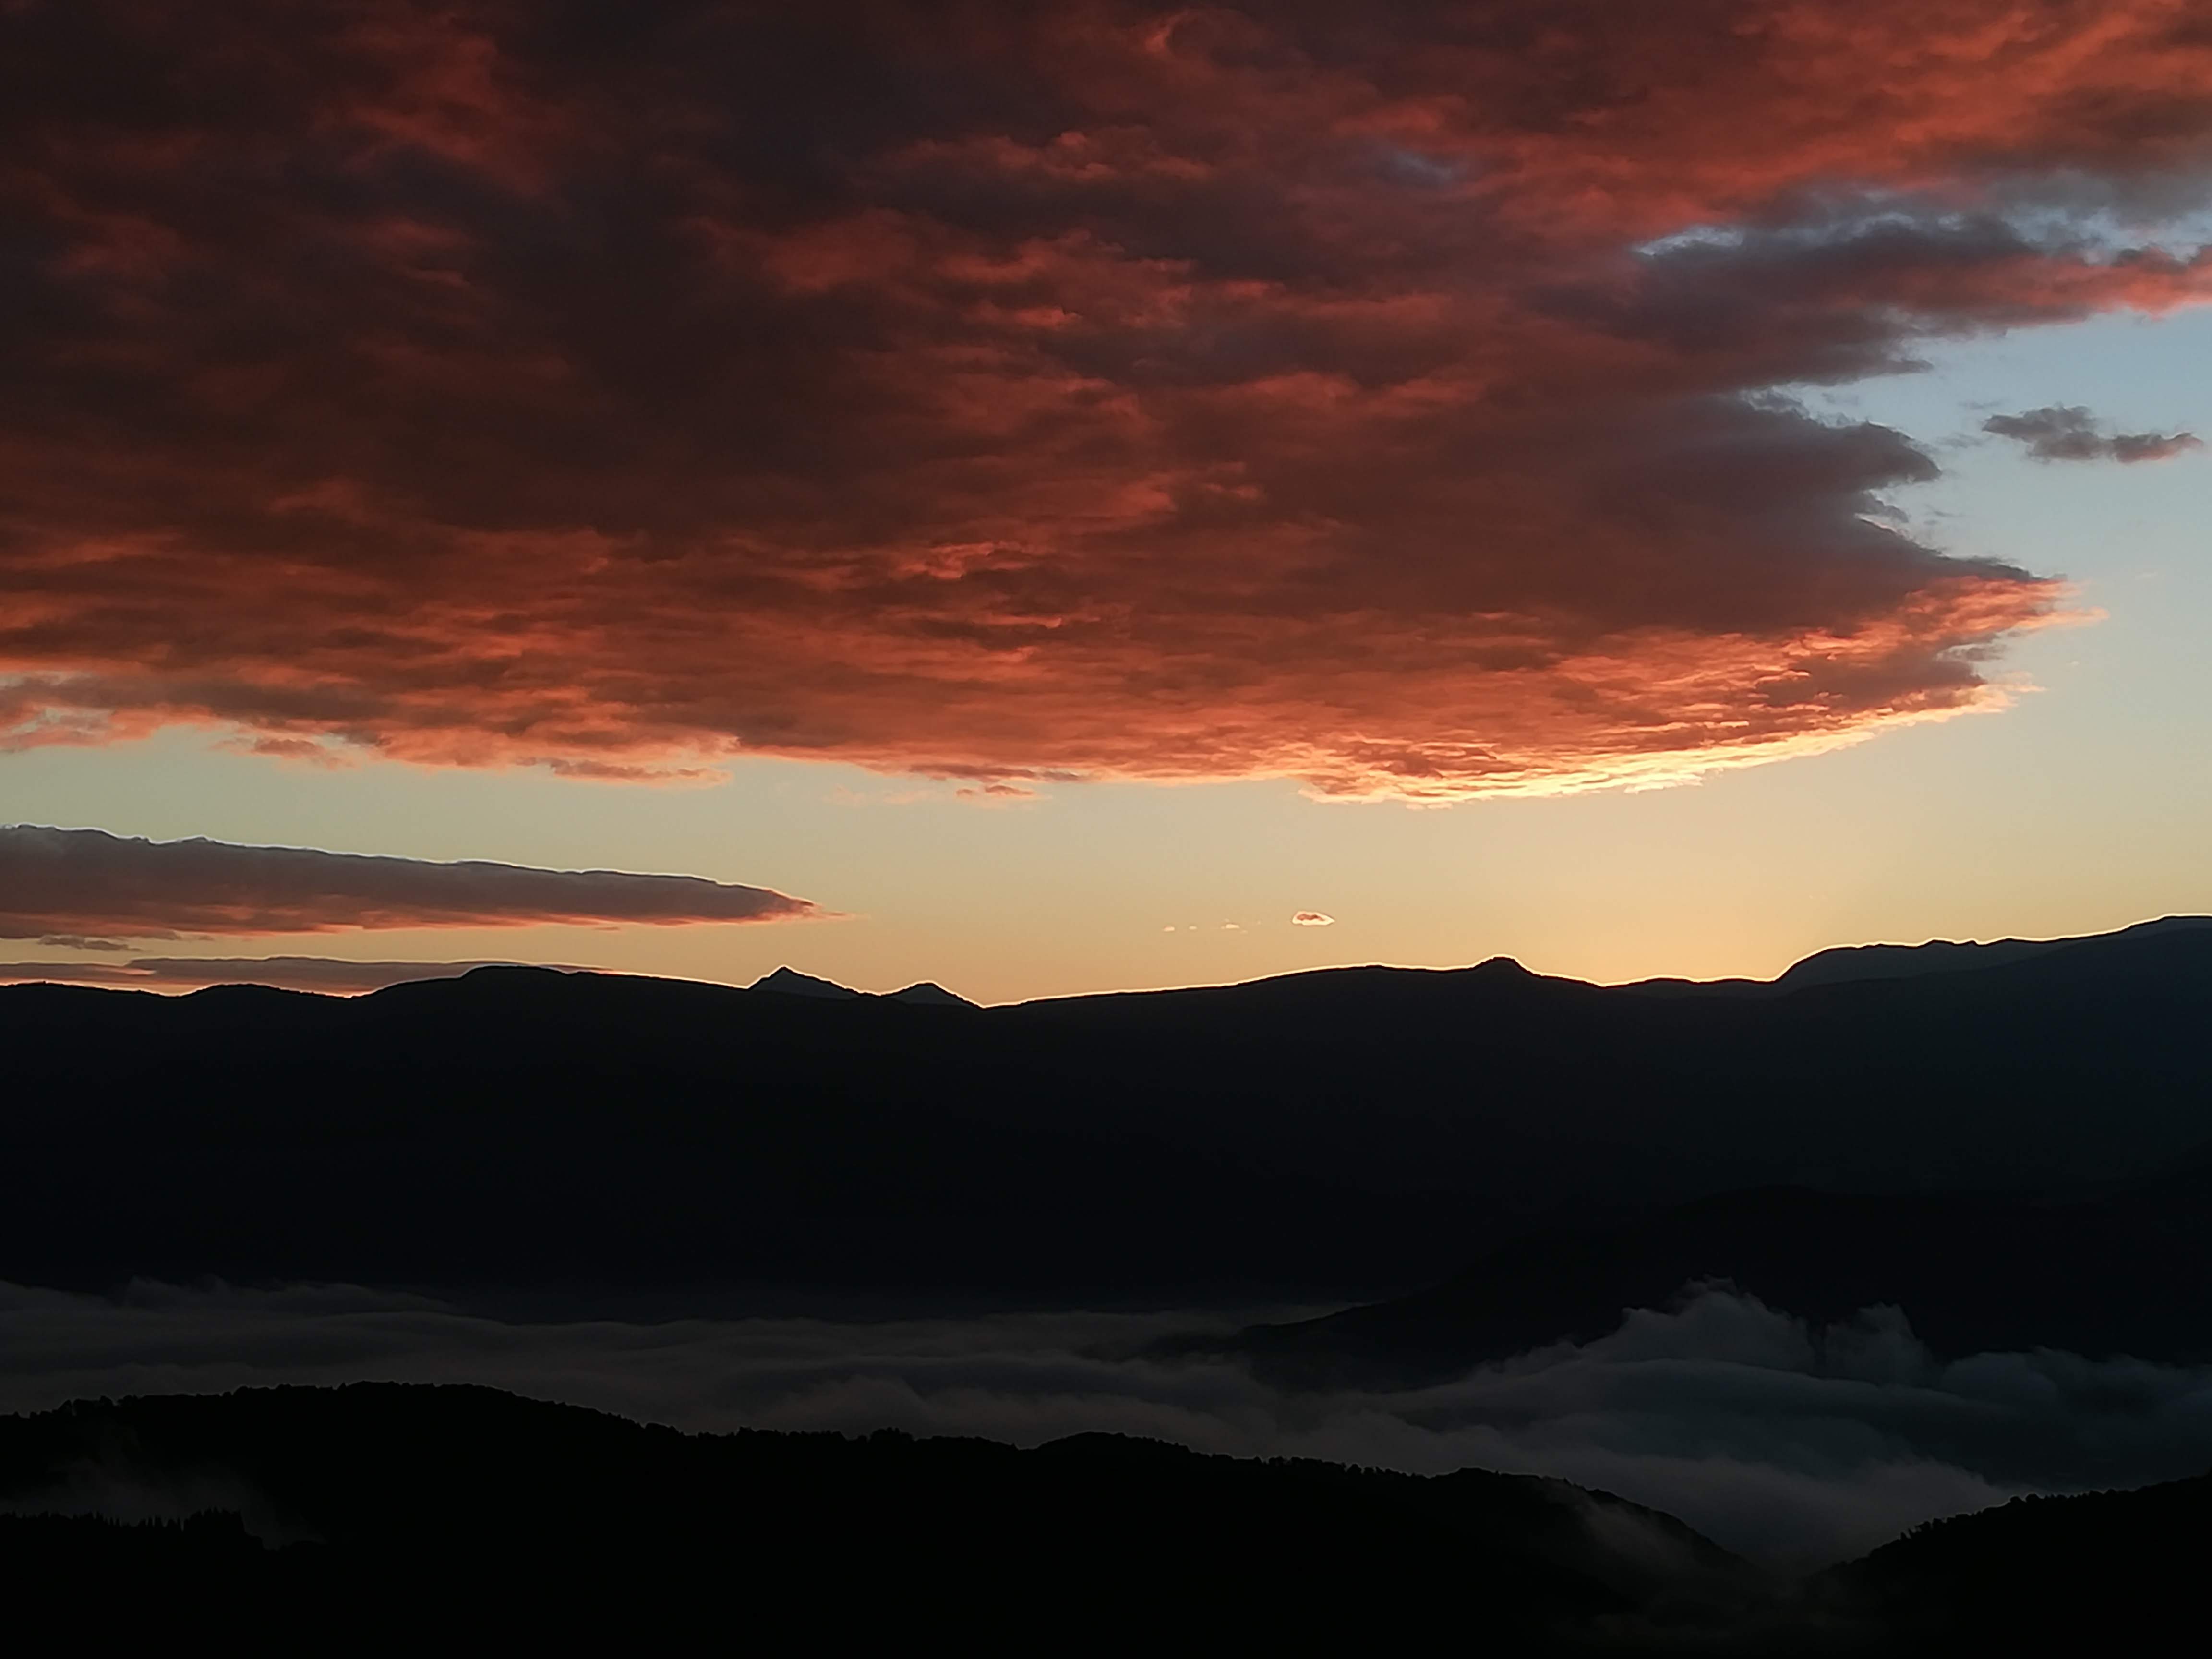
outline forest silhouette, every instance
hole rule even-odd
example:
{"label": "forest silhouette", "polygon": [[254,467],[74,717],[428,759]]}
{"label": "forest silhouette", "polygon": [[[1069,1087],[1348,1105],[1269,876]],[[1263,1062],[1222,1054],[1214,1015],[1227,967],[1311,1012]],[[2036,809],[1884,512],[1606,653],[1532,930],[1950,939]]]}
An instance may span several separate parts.
{"label": "forest silhouette", "polygon": [[1144,1644],[1419,1649],[1445,1638],[1516,1653],[1949,1653],[2106,1633],[2193,1612],[2212,1477],[2124,1492],[2032,1500],[1925,1527],[1858,1561],[1800,1579],[1763,1573],[1658,1512],[1550,1480],[1474,1471],[1424,1478],[1306,1461],[1226,1459],[1118,1435],[1082,1435],[1024,1451],[988,1441],[759,1432],[696,1436],[476,1388],[362,1384],[87,1402],[0,1422],[0,1547],[19,1631],[53,1618],[104,1641],[205,1637],[343,1652],[404,1641],[548,1640],[616,1634],[656,1647],[687,1638],[829,1647],[957,1636],[962,1644],[1085,1650]]}

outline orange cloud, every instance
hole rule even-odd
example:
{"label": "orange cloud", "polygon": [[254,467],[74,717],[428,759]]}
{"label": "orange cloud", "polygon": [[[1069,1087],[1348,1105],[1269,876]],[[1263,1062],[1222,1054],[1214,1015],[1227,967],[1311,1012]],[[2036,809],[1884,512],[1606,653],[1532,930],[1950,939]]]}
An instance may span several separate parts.
{"label": "orange cloud", "polygon": [[1834,746],[1889,726],[1996,705],[1982,668],[2006,637],[2059,612],[2057,583],[1917,543],[1880,520],[1882,492],[1936,473],[1903,434],[1812,419],[1772,392],[1899,368],[1926,338],[2200,302],[2212,289],[2202,253],[2112,246],[2096,226],[2197,202],[2212,147],[2212,39],[2169,0],[1707,0],[1638,9],[1547,4],[1188,7],[1074,3],[1028,9],[640,5],[613,14],[384,0],[343,10],[246,3],[184,25],[167,6],[94,0],[14,17],[0,192],[28,240],[2,276],[12,372],[0,395],[0,744],[100,744],[197,722],[279,757],[347,754],[683,781],[741,752],[827,757],[1013,788],[1044,776],[1298,777],[1321,794],[1436,799],[1648,783]]}

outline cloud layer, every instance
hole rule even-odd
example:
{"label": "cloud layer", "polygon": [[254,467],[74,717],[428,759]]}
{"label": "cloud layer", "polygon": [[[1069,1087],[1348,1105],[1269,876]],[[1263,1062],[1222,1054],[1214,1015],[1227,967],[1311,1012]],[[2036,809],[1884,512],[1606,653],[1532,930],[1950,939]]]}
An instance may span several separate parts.
{"label": "cloud layer", "polygon": [[[398,984],[459,976],[480,967],[531,965],[496,960],[440,961],[360,961],[312,957],[280,956],[264,957],[133,957],[119,961],[0,961],[0,983],[60,983],[167,992],[187,992],[223,984],[252,984],[285,989],[343,995],[364,994]],[[596,970],[562,965],[559,971],[589,972]]]}
{"label": "cloud layer", "polygon": [[2200,1473],[2212,1458],[2212,1372],[2037,1352],[1936,1363],[1893,1310],[1823,1332],[1726,1291],[1707,1290],[1672,1311],[1632,1311],[1615,1334],[1581,1347],[1561,1345],[1414,1394],[1284,1394],[1231,1364],[1148,1357],[1161,1335],[1233,1325],[1237,1315],[1051,1313],[963,1319],[684,1318],[659,1322],[490,1317],[422,1297],[329,1285],[258,1291],[136,1284],[114,1300],[0,1285],[0,1411],[41,1410],[70,1398],[349,1380],[471,1381],[700,1431],[753,1426],[982,1435],[1028,1445],[1085,1430],[1119,1431],[1241,1455],[1304,1455],[1427,1473],[1472,1466],[1558,1475],[1671,1512],[1737,1552],[1800,1565],[1855,1555],[1923,1520],[1987,1506],[2018,1492],[2132,1486]]}
{"label": "cloud layer", "polygon": [[2114,460],[2125,464],[2166,459],[2204,446],[2194,434],[2110,433],[2086,408],[2076,406],[2045,406],[2014,415],[1993,416],[1984,422],[1983,430],[2021,441],[2035,459],[2045,461]]}
{"label": "cloud layer", "polygon": [[335,9],[255,0],[191,16],[151,0],[30,3],[3,24],[0,193],[21,233],[0,278],[8,382],[0,391],[0,734],[11,745],[106,741],[197,721],[275,756],[553,765],[584,776],[665,776],[740,750],[830,757],[991,784],[1046,775],[1296,775],[1325,793],[1440,797],[1654,781],[1814,749],[1996,702],[1980,666],[2001,640],[2051,616],[2061,590],[2002,562],[1945,556],[1884,519],[1881,493],[1936,471],[1899,433],[1815,420],[1771,391],[1897,368],[1923,339],[2198,302],[2212,286],[2200,253],[2115,245],[2103,228],[2191,206],[2212,140],[2212,36],[2172,0],[1710,0],[1626,9],[1540,0],[1227,8],[1071,0],[1031,7],[645,3],[602,9],[376,0]]}
{"label": "cloud layer", "polygon": [[820,914],[811,903],[769,890],[687,876],[546,870],[482,861],[445,863],[289,848],[242,846],[200,839],[168,842],[114,836],[101,830],[0,826],[0,939],[36,939],[61,947],[98,948],[127,939],[326,933],[340,930],[590,923],[673,924],[770,921]]}

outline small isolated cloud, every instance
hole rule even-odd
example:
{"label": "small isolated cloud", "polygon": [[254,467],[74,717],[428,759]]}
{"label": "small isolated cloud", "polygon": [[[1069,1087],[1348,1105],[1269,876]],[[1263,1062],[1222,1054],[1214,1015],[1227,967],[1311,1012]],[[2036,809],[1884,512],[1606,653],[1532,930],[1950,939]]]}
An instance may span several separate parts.
{"label": "small isolated cloud", "polygon": [[1303,927],[1326,927],[1334,925],[1334,917],[1315,910],[1299,910],[1291,919],[1293,925]]}
{"label": "small isolated cloud", "polygon": [[360,994],[404,983],[459,976],[481,967],[547,966],[565,973],[599,971],[565,964],[526,964],[499,960],[432,961],[356,961],[324,957],[282,956],[264,957],[138,957],[127,962],[0,962],[0,984],[63,983],[165,992],[188,992],[222,984],[249,984],[337,995]]}
{"label": "small isolated cloud", "polygon": [[315,738],[270,736],[237,736],[224,740],[215,746],[226,750],[305,764],[329,769],[341,769],[358,763],[356,757],[326,742]]}
{"label": "small isolated cloud", "polygon": [[169,843],[115,836],[102,830],[0,826],[0,938],[52,941],[177,939],[183,936],[326,933],[337,930],[611,923],[672,924],[767,921],[821,915],[812,903],[768,890],[681,875],[551,870],[479,861],[446,863],[290,848],[236,845],[197,838]]}
{"label": "small isolated cloud", "polygon": [[1042,798],[1037,791],[1019,785],[1004,782],[990,782],[975,786],[960,787],[955,791],[955,799],[985,805],[1000,805],[1033,801]]}
{"label": "small isolated cloud", "polygon": [[1225,921],[1221,924],[1221,931],[1240,932],[1243,931],[1240,924],[1231,921]]}
{"label": "small isolated cloud", "polygon": [[1983,430],[2021,442],[2036,459],[2045,461],[2115,460],[2124,464],[2161,460],[2204,446],[2193,433],[2181,432],[2169,434],[2111,433],[2082,406],[2046,406],[2013,415],[1993,416],[1984,422]]}

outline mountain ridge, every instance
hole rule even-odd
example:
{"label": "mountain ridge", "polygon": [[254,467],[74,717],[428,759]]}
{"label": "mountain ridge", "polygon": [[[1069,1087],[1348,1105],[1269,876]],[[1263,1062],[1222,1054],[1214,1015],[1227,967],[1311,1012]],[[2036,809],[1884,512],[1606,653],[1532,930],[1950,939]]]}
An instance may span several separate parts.
{"label": "mountain ridge", "polygon": [[[1882,943],[1826,947],[1796,962],[1771,981],[1736,977],[1703,981],[1663,976],[1611,985],[1536,972],[1510,956],[1496,956],[1455,967],[1437,968],[1379,963],[1341,964],[1219,983],[1054,994],[998,1005],[979,1005],[928,980],[889,993],[866,993],[783,964],[742,987],[665,975],[641,975],[574,965],[490,962],[470,965],[461,973],[422,976],[427,979],[455,979],[513,969],[705,985],[833,1001],[896,1000],[936,1006],[1034,1007],[1234,990],[1340,975],[1513,975],[1648,996],[1778,996],[1814,986],[1980,969],[2106,941],[2212,928],[2212,917],[2178,913],[2103,933],[2037,940],[2010,938],[1986,942],[1932,939],[1915,945]],[[0,992],[35,985],[182,997],[257,982],[243,977],[182,992],[155,985],[91,984],[31,978],[0,982]],[[418,981],[410,978],[368,990],[267,986],[296,994],[340,997],[383,994]],[[339,965],[339,959],[283,957],[274,962]],[[251,964],[226,957],[223,965],[244,968]]]}
{"label": "mountain ridge", "polygon": [[829,1000],[688,981],[497,967],[345,999],[230,985],[178,997],[38,984],[0,989],[12,1088],[0,1111],[0,1278],[99,1284],[134,1273],[410,1282],[728,1282],[1118,1294],[1233,1285],[1365,1300],[1440,1279],[1510,1236],[1767,1185],[1872,1194],[1980,1191],[2033,1197],[2154,1176],[2212,1141],[2212,1054],[2197,1036],[2212,1011],[2212,929],[2183,927],[2101,937],[1973,971],[1810,985],[1777,997],[1664,997],[1536,975],[1503,957],[1461,970],[1347,968],[1212,988],[1058,1000],[952,1012],[884,995]]}
{"label": "mountain ridge", "polygon": [[1664,977],[1630,982],[1618,988],[1647,994],[1769,996],[1784,994],[1811,986],[1908,977],[1998,967],[2101,941],[2144,938],[2212,927],[2212,916],[2176,914],[2134,923],[2109,932],[2039,940],[2010,938],[1984,942],[1932,939],[1913,945],[1886,942],[1826,947],[1796,962],[1771,981],[1737,978],[1703,981]]}

